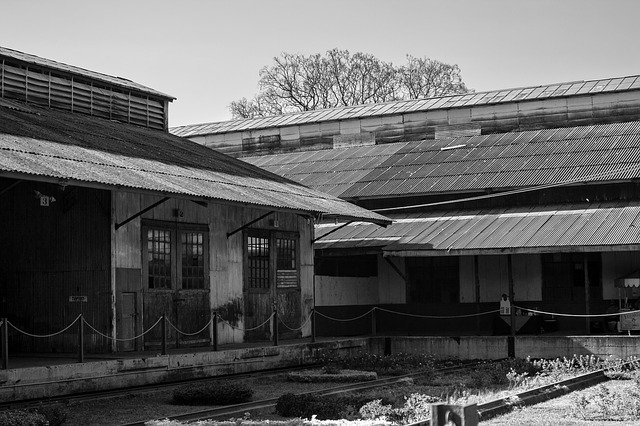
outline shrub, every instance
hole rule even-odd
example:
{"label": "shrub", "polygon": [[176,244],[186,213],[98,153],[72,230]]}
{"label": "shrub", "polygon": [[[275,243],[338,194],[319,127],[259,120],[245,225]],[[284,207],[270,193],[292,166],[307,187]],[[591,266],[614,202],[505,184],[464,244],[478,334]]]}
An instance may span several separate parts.
{"label": "shrub", "polygon": [[407,424],[425,420],[431,418],[431,404],[439,401],[439,398],[424,394],[414,393],[407,398],[403,407],[396,410],[397,421],[401,424]]}
{"label": "shrub", "polygon": [[276,413],[284,417],[290,417],[311,418],[314,416],[320,420],[354,419],[358,417],[357,408],[362,406],[365,402],[362,397],[354,396],[339,396],[331,395],[321,396],[305,394],[297,395],[291,393],[287,393],[279,397],[275,407]]}
{"label": "shrub", "polygon": [[603,384],[594,389],[588,389],[573,397],[573,401],[572,412],[573,416],[586,420],[615,420],[619,421],[623,420],[636,421],[640,419],[640,393],[633,389],[624,391],[612,390]]}
{"label": "shrub", "polygon": [[323,365],[322,372],[324,374],[337,374],[341,373],[342,369],[340,365],[331,363],[324,366]]}
{"label": "shrub", "polygon": [[176,389],[173,393],[173,400],[175,404],[196,405],[227,405],[240,403],[249,401],[253,394],[253,390],[241,383],[227,382],[210,382],[208,383],[198,383],[186,385]]}
{"label": "shrub", "polygon": [[8,410],[6,411],[0,411],[0,425],[21,426],[46,426],[49,424],[44,415],[32,411],[22,410]]}
{"label": "shrub", "polygon": [[365,404],[359,409],[359,413],[363,420],[386,420],[393,415],[394,411],[392,405],[385,405],[382,403],[382,399],[376,399]]}
{"label": "shrub", "polygon": [[418,393],[414,393],[406,397],[403,406],[399,408],[394,408],[390,405],[383,404],[381,399],[371,401],[362,406],[359,411],[361,417],[366,420],[389,420],[399,424],[407,424],[425,420],[430,418],[431,414],[431,404],[440,401],[440,398]]}
{"label": "shrub", "polygon": [[31,411],[44,416],[47,421],[49,426],[58,426],[63,425],[67,418],[67,413],[65,409],[60,405],[39,405],[38,407],[29,411]]}
{"label": "shrub", "polygon": [[419,371],[433,369],[435,364],[433,356],[424,354],[410,354],[400,353],[384,356],[363,352],[347,357],[342,357],[333,352],[321,352],[317,359],[324,366],[333,365],[337,365],[345,369],[353,369],[369,371],[373,371],[380,375],[401,375]]}

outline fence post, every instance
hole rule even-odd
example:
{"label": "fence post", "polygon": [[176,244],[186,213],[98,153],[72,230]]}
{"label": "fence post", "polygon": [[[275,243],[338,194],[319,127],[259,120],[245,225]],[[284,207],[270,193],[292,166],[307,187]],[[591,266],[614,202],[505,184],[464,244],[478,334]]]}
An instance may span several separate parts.
{"label": "fence post", "polygon": [[316,341],[316,324],[315,311],[315,307],[311,309],[311,314],[310,312],[311,318],[310,317],[311,324],[311,343],[315,343]]}
{"label": "fence post", "polygon": [[5,370],[9,368],[8,340],[8,318],[2,318],[2,325],[0,331],[1,338],[0,344],[2,348],[1,364],[1,368]]}
{"label": "fence post", "polygon": [[431,404],[431,426],[442,426],[452,424],[460,426],[477,426],[479,423],[479,417],[477,408],[477,404],[461,405],[437,404]]}
{"label": "fence post", "polygon": [[162,355],[166,355],[167,353],[167,341],[166,318],[165,314],[162,315],[161,324],[162,344]]}
{"label": "fence post", "polygon": [[218,351],[218,315],[217,311],[214,311],[213,316],[213,343],[212,341],[214,351]]}
{"label": "fence post", "polygon": [[84,318],[82,314],[81,313],[78,319],[78,362],[83,364],[84,360]]}
{"label": "fence post", "polygon": [[277,307],[275,303],[274,302],[273,315],[273,344],[274,346],[278,346],[278,318]]}
{"label": "fence post", "polygon": [[376,310],[378,308],[374,307],[371,311],[371,334],[374,336],[378,335],[377,334],[377,329]]}

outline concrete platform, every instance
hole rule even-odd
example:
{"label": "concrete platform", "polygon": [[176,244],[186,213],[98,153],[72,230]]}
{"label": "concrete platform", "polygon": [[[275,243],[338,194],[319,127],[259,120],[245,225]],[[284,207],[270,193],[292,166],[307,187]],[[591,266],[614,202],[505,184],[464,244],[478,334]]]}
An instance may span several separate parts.
{"label": "concrete platform", "polygon": [[[574,335],[570,336],[554,335],[545,335],[541,336],[515,336],[515,355],[519,358],[544,358],[571,357],[575,355],[595,355],[602,358],[610,356],[618,358],[626,358],[630,356],[640,356],[640,336],[614,335]],[[497,359],[507,357],[507,350],[508,340],[507,336],[454,336],[411,337],[392,336],[386,344],[390,349],[392,353],[402,352],[411,353],[429,353],[441,358],[452,357],[463,359]]]}
{"label": "concrete platform", "polygon": [[[168,355],[161,355],[156,352],[126,353],[88,356],[83,363],[78,363],[72,358],[49,355],[36,357],[11,358],[10,370],[0,370],[0,402],[7,402],[145,385],[277,368],[310,364],[319,350],[336,351],[343,356],[360,351],[367,351],[378,354],[391,353],[428,353],[440,358],[479,359],[497,359],[507,357],[507,336],[386,336],[323,339],[311,344],[308,338],[287,342],[275,347],[269,342],[224,346],[215,352],[208,348],[172,350]],[[578,355],[614,356],[623,358],[640,354],[640,336],[607,335],[585,336],[515,336],[516,357],[551,358]]]}
{"label": "concrete platform", "polygon": [[0,402],[9,402],[121,388],[256,371],[273,368],[303,365],[313,362],[316,352],[322,350],[337,351],[341,354],[347,355],[357,351],[370,350],[370,338],[337,339],[323,340],[311,344],[308,339],[297,343],[288,341],[278,346],[259,344],[246,344],[239,347],[225,347],[218,351],[213,351],[209,348],[174,351],[166,355],[160,355],[156,353],[101,355],[102,359],[94,359],[86,358],[84,363],[73,362],[69,358],[49,357],[12,358],[9,360],[17,365],[23,363],[23,368],[11,368],[7,370],[0,370]]}

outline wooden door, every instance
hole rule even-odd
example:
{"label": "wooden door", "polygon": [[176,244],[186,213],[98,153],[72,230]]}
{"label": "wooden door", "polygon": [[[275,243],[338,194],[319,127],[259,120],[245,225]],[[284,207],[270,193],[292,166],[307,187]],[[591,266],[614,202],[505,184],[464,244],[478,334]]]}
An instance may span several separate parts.
{"label": "wooden door", "polygon": [[[209,329],[193,334],[203,328],[211,318],[209,296],[210,292],[209,273],[209,230],[207,225],[144,220],[142,228],[143,241],[142,252],[143,279],[145,287],[144,300],[144,316],[145,330],[152,326],[164,314],[167,320],[167,345],[172,346],[206,344],[210,341]],[[161,327],[156,327],[145,341],[148,346],[154,346],[162,342]]]}
{"label": "wooden door", "polygon": [[301,324],[301,294],[299,282],[299,243],[297,234],[279,232],[273,234],[275,275],[273,296],[276,301],[278,312],[279,324],[278,329],[279,337],[286,339],[296,338],[301,336],[301,330],[298,330]]}
{"label": "wooden door", "polygon": [[204,346],[210,344],[210,332],[208,327],[199,333],[193,334],[202,329],[211,320],[211,314],[209,296],[209,291],[178,291],[176,295],[176,309],[177,327],[186,334],[178,334],[177,346]]}
{"label": "wooden door", "polygon": [[[120,323],[121,327],[119,335],[120,339],[132,339],[136,334],[137,307],[136,302],[136,292],[122,292],[121,317]],[[130,340],[120,342],[120,350],[125,351],[131,351],[135,350],[135,341]]]}
{"label": "wooden door", "polygon": [[272,339],[272,323],[268,322],[259,328],[252,330],[262,324],[272,315],[274,308],[277,308],[279,321],[279,335],[286,339],[301,336],[301,330],[290,330],[300,328],[301,314],[301,297],[299,281],[299,245],[297,233],[277,232],[272,232],[264,230],[249,230],[245,235],[245,282],[244,295],[246,340],[259,340]]}
{"label": "wooden door", "polygon": [[266,340],[271,338],[271,326],[270,322],[260,327],[271,315],[273,311],[272,284],[272,264],[270,235],[268,231],[251,230],[245,234],[244,243],[245,260],[244,265],[245,278],[244,295],[244,320],[245,340],[249,341]]}

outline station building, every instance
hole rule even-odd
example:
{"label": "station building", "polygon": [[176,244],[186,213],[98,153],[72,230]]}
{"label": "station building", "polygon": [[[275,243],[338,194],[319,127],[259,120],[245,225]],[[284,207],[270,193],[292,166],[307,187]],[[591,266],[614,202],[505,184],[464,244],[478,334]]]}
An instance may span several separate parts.
{"label": "station building", "polygon": [[[163,314],[171,325],[167,331],[169,346],[210,345],[214,330],[211,321],[213,312],[218,312],[220,344],[270,338],[273,331],[269,322],[247,334],[242,331],[260,325],[277,309],[280,320],[293,328],[308,324],[295,332],[280,328],[291,337],[310,335],[307,318],[313,306],[313,254],[314,222],[321,216],[386,224],[387,218],[167,132],[168,104],[175,98],[123,78],[114,77],[0,47],[0,240],[0,318],[7,318],[15,328],[39,336],[56,333],[82,314],[86,322],[86,351],[101,352],[156,348],[161,344],[160,326],[149,331]],[[53,338],[35,338],[12,329],[9,336],[10,352],[76,352],[78,333],[74,327]],[[127,340],[147,332],[139,339]]]}
{"label": "station building", "polygon": [[[316,308],[329,317],[354,317],[378,306],[377,330],[381,332],[419,334],[491,334],[496,332],[496,315],[441,319],[424,317],[470,315],[498,309],[500,297],[513,285],[515,305],[542,311],[579,314],[603,313],[626,298],[628,304],[640,296],[636,288],[621,289],[615,285],[632,281],[640,267],[640,76],[627,76],[387,103],[303,112],[281,116],[192,125],[172,129],[173,133],[238,157],[250,163],[393,218],[393,224],[384,229],[356,221],[326,221],[316,226]],[[599,322],[545,315],[529,333],[556,330],[566,333],[603,331]],[[368,317],[357,322],[341,324],[339,331],[351,335],[369,329]],[[338,333],[335,323],[326,320],[318,326],[326,332]]]}

